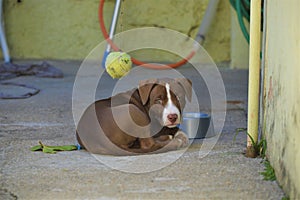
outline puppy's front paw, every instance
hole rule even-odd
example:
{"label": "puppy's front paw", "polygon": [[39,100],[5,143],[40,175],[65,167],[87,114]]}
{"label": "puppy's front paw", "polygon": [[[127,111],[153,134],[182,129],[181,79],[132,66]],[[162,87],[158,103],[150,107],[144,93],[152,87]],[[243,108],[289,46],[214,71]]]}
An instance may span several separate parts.
{"label": "puppy's front paw", "polygon": [[157,141],[162,142],[168,141],[166,142],[168,142],[172,140],[173,138],[173,136],[171,135],[162,135],[154,139]]}
{"label": "puppy's front paw", "polygon": [[189,140],[186,134],[181,130],[180,130],[175,134],[174,139],[175,140],[177,140],[180,145],[179,144],[179,148],[183,148],[188,146],[189,142]]}

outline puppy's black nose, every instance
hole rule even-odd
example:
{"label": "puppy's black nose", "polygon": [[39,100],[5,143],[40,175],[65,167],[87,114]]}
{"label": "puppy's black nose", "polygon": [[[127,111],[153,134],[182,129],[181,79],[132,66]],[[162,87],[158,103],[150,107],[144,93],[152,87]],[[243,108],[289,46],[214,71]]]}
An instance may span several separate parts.
{"label": "puppy's black nose", "polygon": [[178,117],[178,115],[176,114],[170,114],[167,116],[168,120],[172,123],[175,123]]}

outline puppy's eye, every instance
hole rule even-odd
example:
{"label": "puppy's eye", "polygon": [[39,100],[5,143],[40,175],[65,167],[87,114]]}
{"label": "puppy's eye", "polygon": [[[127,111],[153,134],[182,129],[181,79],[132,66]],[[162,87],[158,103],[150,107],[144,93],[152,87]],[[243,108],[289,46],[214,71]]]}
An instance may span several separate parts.
{"label": "puppy's eye", "polygon": [[162,99],[160,98],[156,98],[155,100],[155,104],[162,104]]}

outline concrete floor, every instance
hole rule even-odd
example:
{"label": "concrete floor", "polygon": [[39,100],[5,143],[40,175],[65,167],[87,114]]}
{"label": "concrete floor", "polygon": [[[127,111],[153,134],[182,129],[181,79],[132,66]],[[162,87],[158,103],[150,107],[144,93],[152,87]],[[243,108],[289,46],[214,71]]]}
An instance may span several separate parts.
{"label": "concrete floor", "polygon": [[[0,199],[158,199],[280,199],[285,195],[276,182],[264,181],[260,174],[264,169],[263,160],[259,158],[254,159],[246,158],[243,154],[246,143],[246,138],[245,134],[238,135],[236,141],[233,140],[236,128],[246,128],[247,70],[232,70],[225,68],[220,69],[225,84],[227,99],[226,121],[221,134],[212,150],[203,148],[207,144],[214,141],[214,137],[205,141],[197,140],[185,151],[175,151],[161,154],[130,157],[112,157],[108,156],[96,157],[83,150],[53,154],[45,154],[41,152],[32,152],[28,149],[33,145],[37,145],[39,140],[49,145],[57,145],[74,144],[76,141],[74,136],[75,128],[72,112],[72,93],[75,75],[80,65],[80,62],[54,61],[49,61],[55,66],[63,71],[65,75],[63,79],[41,78],[30,76],[6,80],[6,82],[24,83],[32,85],[41,89],[39,94],[27,99],[19,100],[0,100],[0,150],[1,154],[0,189]],[[104,74],[102,81],[104,85],[102,90],[100,85],[96,97],[109,96],[109,86],[116,82]],[[209,102],[205,100],[205,96],[209,96],[204,89],[200,99],[200,109],[209,112]],[[184,66],[178,70],[197,81],[196,76],[189,66]],[[7,88],[0,86],[0,91],[17,92],[25,92],[16,88]],[[202,85],[195,84],[195,90],[202,91]],[[124,172],[124,170],[139,172],[146,173],[134,173]],[[142,76],[134,77],[139,80]],[[154,171],[157,167],[162,169]],[[108,162],[113,168],[109,167]]]}

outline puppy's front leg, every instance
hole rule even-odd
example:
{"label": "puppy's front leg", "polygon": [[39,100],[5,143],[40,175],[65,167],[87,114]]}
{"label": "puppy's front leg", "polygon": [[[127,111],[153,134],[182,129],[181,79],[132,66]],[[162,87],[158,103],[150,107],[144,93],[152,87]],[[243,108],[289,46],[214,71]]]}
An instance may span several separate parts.
{"label": "puppy's front leg", "polygon": [[160,146],[160,148],[154,153],[160,153],[169,151],[176,150],[187,147],[189,143],[189,140],[185,133],[183,131],[179,130],[174,136],[173,138],[166,136],[170,139],[163,138],[167,140],[165,140],[163,141],[156,138],[155,141],[155,145],[153,146]]}
{"label": "puppy's front leg", "polygon": [[177,133],[174,135],[174,139],[173,140],[177,141],[178,147],[179,148],[184,148],[188,146],[189,142],[189,140],[187,136],[183,131],[179,129]]}
{"label": "puppy's front leg", "polygon": [[134,152],[138,153],[160,153],[187,147],[189,143],[189,139],[183,131],[179,130],[174,136],[173,138],[169,135],[161,136],[157,138],[151,138],[153,137],[147,138],[141,138],[139,139],[140,143],[140,149],[133,149]]}

